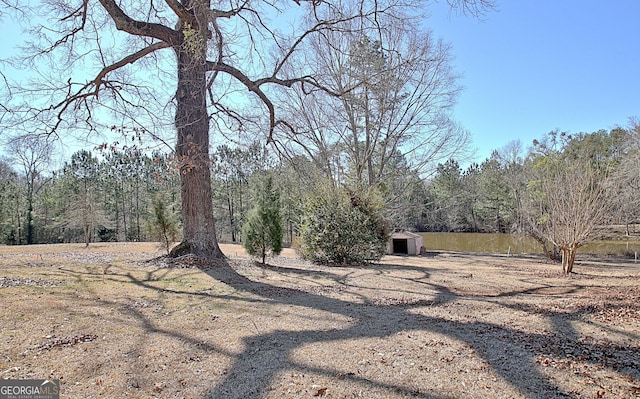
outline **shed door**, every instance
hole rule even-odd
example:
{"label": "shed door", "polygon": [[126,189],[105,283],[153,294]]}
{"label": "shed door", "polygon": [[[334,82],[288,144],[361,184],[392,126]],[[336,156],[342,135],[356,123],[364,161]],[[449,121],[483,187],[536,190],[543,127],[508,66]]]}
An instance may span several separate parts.
{"label": "shed door", "polygon": [[406,239],[393,239],[393,253],[396,254],[408,254],[408,240]]}

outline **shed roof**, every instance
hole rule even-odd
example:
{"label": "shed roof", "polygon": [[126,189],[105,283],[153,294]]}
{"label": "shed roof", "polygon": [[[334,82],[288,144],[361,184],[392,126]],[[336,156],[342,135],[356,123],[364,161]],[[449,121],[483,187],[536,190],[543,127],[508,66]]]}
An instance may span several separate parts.
{"label": "shed roof", "polygon": [[413,239],[420,238],[422,237],[418,234],[414,233],[404,231],[406,232],[396,232],[392,234],[391,238],[394,239]]}

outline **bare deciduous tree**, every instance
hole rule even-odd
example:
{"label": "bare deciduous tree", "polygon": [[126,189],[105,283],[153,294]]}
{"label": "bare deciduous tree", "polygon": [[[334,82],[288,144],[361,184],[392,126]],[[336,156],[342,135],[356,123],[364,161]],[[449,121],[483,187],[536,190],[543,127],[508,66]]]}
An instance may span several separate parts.
{"label": "bare deciduous tree", "polygon": [[34,244],[34,239],[33,217],[34,205],[34,196],[45,182],[40,178],[43,171],[47,166],[52,154],[52,147],[50,142],[43,138],[31,135],[17,137],[9,143],[9,148],[11,152],[10,157],[14,162],[22,167],[25,179],[26,191],[26,238],[26,244]]}
{"label": "bare deciduous tree", "polygon": [[314,159],[316,165],[335,181],[344,181],[348,175],[357,185],[374,186],[384,182],[393,171],[393,165],[400,155],[411,169],[423,174],[460,151],[468,143],[466,132],[452,121],[451,112],[460,89],[457,83],[457,76],[452,72],[449,46],[434,39],[431,33],[419,33],[412,27],[410,19],[387,22],[384,30],[370,34],[373,29],[356,29],[351,20],[344,32],[327,32],[312,43],[311,50],[318,62],[318,80],[335,92],[345,93],[339,97],[323,96],[319,93],[306,95],[300,91],[290,91],[288,100],[289,112],[295,116],[292,129],[282,129],[282,136],[275,136],[280,151],[290,156],[302,154]]}
{"label": "bare deciduous tree", "polygon": [[524,208],[531,234],[548,241],[562,252],[562,271],[567,274],[572,273],[577,249],[596,238],[594,234],[596,228],[602,223],[610,208],[610,199],[607,195],[606,185],[603,179],[588,161],[560,159],[553,156],[539,158],[534,166],[539,176],[530,182],[527,192],[527,200]]}

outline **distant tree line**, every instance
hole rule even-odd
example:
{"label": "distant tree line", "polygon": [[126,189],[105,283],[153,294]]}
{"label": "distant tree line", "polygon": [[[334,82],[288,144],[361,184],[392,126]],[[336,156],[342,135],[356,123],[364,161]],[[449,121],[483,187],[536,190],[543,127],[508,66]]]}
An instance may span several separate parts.
{"label": "distant tree line", "polygon": [[[454,159],[438,166],[436,173],[426,184],[425,206],[415,226],[418,231],[528,233],[531,227],[527,217],[532,215],[531,201],[557,195],[562,198],[568,198],[572,192],[586,192],[588,187],[580,187],[579,183],[589,180],[603,189],[602,198],[607,197],[606,212],[601,222],[624,225],[627,230],[640,220],[640,162],[640,130],[635,126],[629,129],[617,128],[608,131],[602,130],[592,133],[581,133],[573,135],[555,131],[549,133],[525,150],[520,142],[514,141],[493,152],[490,157],[480,164],[474,163],[463,170]],[[540,218],[550,204],[539,204]],[[560,181],[559,171],[567,174],[565,181]]]}
{"label": "distant tree line", "polygon": [[[50,152],[37,153],[38,163],[25,163],[23,157],[13,157],[0,161],[0,238],[4,244],[25,244],[71,242],[83,242],[87,244],[97,241],[138,241],[149,240],[151,232],[148,224],[153,218],[153,200],[160,199],[171,207],[176,207],[178,182],[171,158],[161,153],[146,154],[134,147],[122,150],[94,151],[81,150],[71,155],[70,159],[58,170],[51,171],[43,169],[49,160]],[[24,152],[34,152],[24,146]]]}
{"label": "distant tree line", "polygon": [[[211,174],[217,233],[223,241],[240,242],[248,212],[255,207],[255,189],[268,176],[279,193],[280,215],[285,243],[293,243],[312,224],[316,231],[306,247],[331,241],[321,236],[336,231],[346,234],[337,238],[335,245],[343,244],[353,237],[371,235],[372,243],[381,241],[393,229],[421,231],[520,233],[530,235],[539,240],[551,257],[566,258],[568,263],[578,247],[592,239],[598,226],[604,224],[625,225],[629,234],[640,218],[640,129],[634,123],[631,128],[571,135],[554,131],[535,141],[525,150],[520,142],[509,143],[480,164],[474,163],[463,170],[454,159],[438,164],[432,177],[421,176],[400,152],[385,160],[386,172],[377,176],[376,184],[369,184],[368,174],[360,171],[379,166],[375,159],[365,162],[362,169],[346,156],[338,173],[325,167],[327,160],[301,156],[282,157],[257,142],[244,147],[219,146],[211,154]],[[6,244],[29,244],[36,243],[158,240],[157,224],[172,220],[180,224],[180,203],[178,170],[172,156],[160,152],[148,153],[136,148],[78,151],[57,171],[46,170],[51,149],[40,141],[16,144],[12,157],[0,162],[0,240]],[[320,226],[322,219],[333,224],[343,213],[348,220],[353,209],[366,210],[362,217],[373,230],[359,233],[357,226],[342,229],[332,225]],[[326,249],[316,249],[316,255]]]}
{"label": "distant tree line", "polygon": [[[122,149],[108,148],[78,151],[58,170],[48,170],[52,149],[34,153],[43,142],[37,140],[22,148],[39,162],[28,162],[14,154],[0,160],[0,242],[7,244],[25,244],[70,242],[131,241],[155,240],[156,235],[153,224],[159,220],[158,211],[180,223],[180,204],[178,168],[173,155],[159,152],[144,152],[134,147]],[[225,242],[241,242],[242,228],[248,213],[254,206],[253,188],[260,183],[259,179],[271,176],[279,191],[285,243],[291,243],[299,235],[305,198],[313,195],[316,185],[313,176],[330,186],[338,183],[327,181],[314,167],[313,161],[299,156],[293,163],[286,159],[281,160],[260,144],[254,143],[244,147],[218,146],[211,154],[211,174],[217,233]],[[423,199],[412,195],[405,198],[399,190],[394,191],[393,184],[399,187],[413,184],[418,191],[424,186],[415,173],[396,175],[392,184],[385,188],[389,202],[401,200],[411,205],[405,210],[389,205],[389,218],[403,224],[402,228],[411,228],[412,213],[421,206]],[[158,202],[163,204],[160,210]]]}

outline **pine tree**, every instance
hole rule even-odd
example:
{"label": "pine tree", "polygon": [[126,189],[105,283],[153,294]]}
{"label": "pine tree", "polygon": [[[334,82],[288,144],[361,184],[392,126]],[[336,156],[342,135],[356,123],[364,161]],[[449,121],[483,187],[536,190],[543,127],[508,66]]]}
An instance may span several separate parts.
{"label": "pine tree", "polygon": [[243,245],[247,251],[251,256],[257,256],[261,257],[264,266],[267,253],[270,252],[275,255],[279,254],[282,249],[283,232],[282,221],[280,210],[280,195],[273,183],[273,179],[270,176],[265,179],[259,180],[254,191],[254,205],[248,214],[242,230]]}
{"label": "pine tree", "polygon": [[159,194],[153,202],[153,217],[148,227],[151,234],[169,254],[172,246],[179,238],[179,227],[175,217],[166,204],[166,198],[164,198]]}

